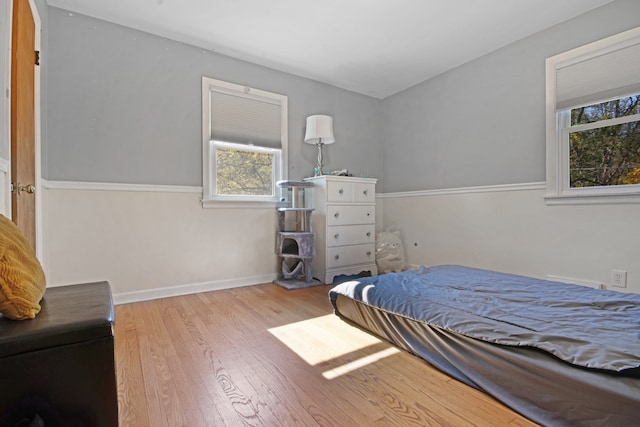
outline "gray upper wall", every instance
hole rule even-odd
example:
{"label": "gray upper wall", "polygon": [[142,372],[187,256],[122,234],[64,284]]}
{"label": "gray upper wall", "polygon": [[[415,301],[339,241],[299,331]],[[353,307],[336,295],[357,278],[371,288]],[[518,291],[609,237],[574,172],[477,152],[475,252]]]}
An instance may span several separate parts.
{"label": "gray upper wall", "polygon": [[[383,145],[383,167],[384,183],[378,191],[395,192],[534,182],[543,182],[545,178],[545,58],[640,25],[640,0],[617,0],[602,7],[507,46],[388,98],[382,101]],[[470,33],[469,37],[482,37]]]}
{"label": "gray upper wall", "polygon": [[48,11],[46,94],[46,128],[43,133],[43,177],[52,180],[202,186],[201,97],[201,76],[205,76],[287,95],[289,104],[289,179],[298,179],[312,174],[317,155],[316,147],[303,143],[305,117],[314,114],[333,115],[336,143],[325,148],[325,170],[348,168],[353,174],[381,177],[382,166],[381,115],[379,100],[306,79],[230,58],[205,50],[85,16],[50,7]]}
{"label": "gray upper wall", "polygon": [[202,75],[289,95],[289,177],[294,180],[310,174],[316,159],[315,147],[302,143],[305,117],[312,114],[333,114],[337,142],[324,150],[327,169],[349,168],[355,174],[379,177],[378,191],[392,192],[545,181],[545,101],[544,62],[547,57],[640,25],[640,0],[617,0],[612,3],[524,39],[381,101],[326,85],[113,24],[50,7],[40,11],[43,18],[42,149],[44,178],[57,180],[183,185],[201,185],[201,115],[200,80]]}

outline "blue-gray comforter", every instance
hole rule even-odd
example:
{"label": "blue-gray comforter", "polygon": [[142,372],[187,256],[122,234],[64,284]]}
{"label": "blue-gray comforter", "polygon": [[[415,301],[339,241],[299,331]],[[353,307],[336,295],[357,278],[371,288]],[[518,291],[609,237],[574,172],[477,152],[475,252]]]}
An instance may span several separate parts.
{"label": "blue-gray comforter", "polygon": [[389,274],[342,283],[330,291],[332,303],[341,294],[386,311],[473,338],[503,345],[536,347],[574,365],[619,372],[640,367],[640,295],[593,289],[584,286],[567,284],[459,266],[438,266],[405,272]]}

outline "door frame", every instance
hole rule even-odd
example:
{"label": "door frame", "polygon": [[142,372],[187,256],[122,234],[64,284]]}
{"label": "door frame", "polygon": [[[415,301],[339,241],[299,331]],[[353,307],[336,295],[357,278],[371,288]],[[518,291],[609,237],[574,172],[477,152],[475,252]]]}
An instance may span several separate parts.
{"label": "door frame", "polygon": [[[41,152],[41,65],[34,68],[34,110],[35,144],[34,150],[35,156],[35,203],[36,255],[41,262],[43,261],[42,199]],[[2,153],[0,150],[0,173],[6,172],[5,186],[4,190],[7,209],[6,215],[10,218],[11,212],[11,99],[7,92],[2,94],[5,103],[6,113],[0,120],[4,121],[5,132],[2,136],[7,155],[6,159],[1,157]],[[5,7],[8,19],[5,34],[0,35],[5,44],[5,59],[6,69],[3,78],[3,85],[9,92],[11,87],[11,75],[12,65],[11,56],[12,44],[13,0],[8,0]],[[28,0],[31,9],[35,27],[35,49],[41,52],[41,21],[35,0]]]}
{"label": "door frame", "polygon": [[11,53],[12,43],[12,19],[13,1],[6,1],[3,6],[6,19],[5,25],[0,36],[0,40],[2,40],[2,49],[4,53],[3,61],[5,69],[2,78],[2,100],[4,108],[4,115],[0,118],[3,124],[2,129],[4,130],[0,136],[0,173],[4,174],[4,187],[2,189],[4,196],[3,205],[6,210],[1,213],[10,218],[11,214],[11,98],[7,92],[11,87],[11,77],[12,57]]}

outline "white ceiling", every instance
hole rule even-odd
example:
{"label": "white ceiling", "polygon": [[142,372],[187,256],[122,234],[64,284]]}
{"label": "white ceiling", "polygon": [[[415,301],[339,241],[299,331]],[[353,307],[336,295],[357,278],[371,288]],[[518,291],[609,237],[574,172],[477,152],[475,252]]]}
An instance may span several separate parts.
{"label": "white ceiling", "polygon": [[218,52],[222,54],[316,80],[378,98],[384,98],[515,41],[614,0],[276,0],[46,0],[49,5],[94,17]]}

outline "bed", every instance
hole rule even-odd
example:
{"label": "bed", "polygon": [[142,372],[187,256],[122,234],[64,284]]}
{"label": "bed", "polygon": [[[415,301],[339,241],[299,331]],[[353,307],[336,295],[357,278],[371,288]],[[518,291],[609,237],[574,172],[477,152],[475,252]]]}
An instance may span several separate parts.
{"label": "bed", "polygon": [[328,292],[335,312],[342,319],[420,357],[455,378],[492,396],[531,420],[546,426],[629,426],[640,424],[640,295],[603,290],[460,266],[435,266],[416,270],[364,278],[339,284]]}

